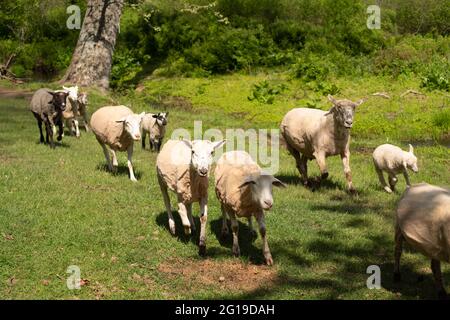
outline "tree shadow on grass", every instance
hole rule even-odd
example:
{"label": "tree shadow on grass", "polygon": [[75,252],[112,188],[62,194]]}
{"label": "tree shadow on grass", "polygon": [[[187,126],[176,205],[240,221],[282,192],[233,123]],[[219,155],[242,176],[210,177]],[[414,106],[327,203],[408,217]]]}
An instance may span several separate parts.
{"label": "tree shadow on grass", "polygon": [[313,177],[308,177],[308,185],[306,188],[303,184],[303,181],[301,177],[296,175],[285,174],[281,174],[276,176],[276,178],[288,185],[292,185],[302,187],[304,187],[313,192],[321,190],[334,190],[338,189],[346,191],[346,187],[343,183],[339,181],[335,181],[329,178],[322,180],[319,176]]}
{"label": "tree shadow on grass", "polygon": [[[119,164],[117,168],[117,172],[113,173],[111,172],[106,164],[102,163],[103,164],[99,164],[96,166],[96,170],[106,172],[112,175],[125,176],[129,177],[129,173],[128,166],[121,164]],[[142,176],[142,173],[138,170],[134,169],[134,173],[137,180],[140,180]]]}

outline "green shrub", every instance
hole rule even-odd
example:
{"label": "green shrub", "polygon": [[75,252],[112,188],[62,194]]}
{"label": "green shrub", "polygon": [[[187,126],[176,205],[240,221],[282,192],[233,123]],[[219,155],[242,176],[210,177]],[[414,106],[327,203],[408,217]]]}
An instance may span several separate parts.
{"label": "green shrub", "polygon": [[254,85],[251,93],[248,97],[249,102],[255,100],[261,103],[269,104],[273,104],[275,97],[280,94],[288,88],[285,84],[275,85],[271,85],[268,81],[264,80],[264,81]]}
{"label": "green shrub", "polygon": [[437,61],[431,64],[426,70],[421,78],[421,86],[429,90],[437,90],[450,91],[450,63],[444,60],[442,61]]}

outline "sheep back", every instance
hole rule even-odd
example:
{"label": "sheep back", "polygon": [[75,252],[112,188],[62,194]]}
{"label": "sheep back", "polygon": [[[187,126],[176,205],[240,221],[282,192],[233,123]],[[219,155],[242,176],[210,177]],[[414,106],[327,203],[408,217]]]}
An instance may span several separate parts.
{"label": "sheep back", "polygon": [[99,109],[93,113],[90,122],[91,128],[99,142],[106,144],[116,151],[124,151],[133,143],[133,139],[128,134],[124,134],[124,127],[123,123],[118,123],[117,121],[128,115],[133,114],[132,110],[125,106],[107,106]]}
{"label": "sheep back", "polygon": [[33,94],[30,104],[30,109],[32,112],[40,115],[43,120],[45,115],[51,115],[55,112],[55,108],[51,102],[53,98],[51,94],[48,93],[48,91],[52,91],[51,89],[43,88],[42,88],[38,90]]}
{"label": "sheep back", "polygon": [[401,230],[403,235],[408,243],[421,253],[433,259],[450,262],[450,190],[424,183],[413,186],[406,190],[401,199],[398,206],[396,215],[397,223]]}
{"label": "sheep back", "polygon": [[403,166],[404,156],[405,151],[398,147],[390,144],[384,144],[379,146],[374,150],[373,155],[373,159],[376,166],[381,169],[392,171],[399,171],[403,170]]}
{"label": "sheep back", "polygon": [[218,198],[222,205],[224,205],[227,210],[231,210],[237,215],[241,217],[248,217],[256,213],[259,209],[254,203],[250,186],[246,186],[239,188],[245,181],[248,176],[261,175],[261,169],[248,153],[243,151],[233,151],[223,154],[222,156],[218,161],[214,172],[215,178],[215,190]]}
{"label": "sheep back", "polygon": [[183,141],[175,140],[168,140],[164,145],[157,157],[156,164],[158,177],[168,186],[166,187],[178,194],[179,200],[181,199],[184,203],[190,203],[199,201],[202,197],[207,197],[208,181],[207,177],[198,177],[190,165],[191,161],[191,150]]}

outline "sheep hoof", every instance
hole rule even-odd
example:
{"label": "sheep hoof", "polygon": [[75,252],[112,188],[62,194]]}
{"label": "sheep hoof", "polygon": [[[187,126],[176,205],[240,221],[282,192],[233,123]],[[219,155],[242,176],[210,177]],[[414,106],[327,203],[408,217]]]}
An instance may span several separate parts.
{"label": "sheep hoof", "polygon": [[265,261],[268,266],[272,266],[273,265],[273,261],[272,256],[268,255],[270,256],[265,257]]}
{"label": "sheep hoof", "polygon": [[357,190],[352,187],[349,189],[349,193],[352,195],[357,195]]}
{"label": "sheep hoof", "polygon": [[390,188],[386,186],[385,188],[384,186],[384,190],[388,193],[392,193],[392,192],[391,188]]}
{"label": "sheep hoof", "polygon": [[324,180],[328,178],[329,174],[328,172],[325,172],[321,174],[321,179]]}
{"label": "sheep hoof", "polygon": [[173,221],[169,221],[169,228],[172,235],[175,235],[176,233],[175,225]]}
{"label": "sheep hoof", "polygon": [[393,280],[396,284],[397,283],[401,281],[401,274],[399,272],[395,272],[393,276]]}
{"label": "sheep hoof", "polygon": [[191,234],[191,230],[190,226],[185,226],[184,229],[185,235],[190,235]]}
{"label": "sheep hoof", "polygon": [[129,179],[133,182],[137,182],[137,179],[134,177],[133,177]]}
{"label": "sheep hoof", "polygon": [[256,239],[258,236],[257,232],[255,230],[251,230],[250,235],[251,233],[251,238],[254,239]]}
{"label": "sheep hoof", "polygon": [[61,141],[62,140],[62,136],[58,136],[57,139],[57,141]]}
{"label": "sheep hoof", "polygon": [[198,252],[200,256],[204,257],[206,254],[206,245],[199,245],[199,250]]}

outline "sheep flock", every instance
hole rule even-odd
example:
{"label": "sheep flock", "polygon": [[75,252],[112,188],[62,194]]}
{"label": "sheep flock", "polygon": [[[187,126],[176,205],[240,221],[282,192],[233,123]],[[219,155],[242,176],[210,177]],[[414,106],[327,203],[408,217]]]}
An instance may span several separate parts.
{"label": "sheep flock", "polygon": [[[224,153],[215,161],[215,152],[227,144],[226,140],[217,141],[201,140],[168,140],[164,143],[168,121],[168,111],[134,113],[128,106],[102,106],[95,111],[89,120],[87,93],[79,92],[77,85],[58,90],[38,89],[31,99],[30,110],[37,121],[39,132],[39,141],[55,149],[54,134],[60,142],[64,136],[64,127],[68,128],[70,135],[80,137],[78,118],[82,116],[86,133],[92,131],[101,147],[109,170],[114,173],[118,167],[117,152],[127,152],[129,175],[131,181],[136,182],[132,160],[134,142],[140,140],[144,151],[146,136],[149,136],[150,150],[157,152],[155,170],[167,215],[168,228],[171,234],[176,235],[176,228],[169,195],[169,190],[175,194],[177,201],[177,209],[186,235],[193,235],[196,228],[192,210],[193,203],[200,203],[200,229],[198,243],[198,251],[201,256],[207,255],[206,236],[208,205],[209,177],[214,174],[214,189],[222,211],[222,237],[229,237],[230,226],[233,240],[232,252],[235,257],[240,255],[237,218],[245,218],[254,236],[253,219],[257,223],[262,242],[262,254],[267,265],[273,265],[274,261],[268,242],[265,214],[276,206],[273,195],[273,186],[283,188],[288,187],[272,174],[263,171],[252,156],[242,149]],[[440,262],[450,262],[450,189],[424,183],[411,184],[408,171],[418,172],[418,160],[411,144],[407,151],[390,144],[383,144],[373,150],[372,161],[381,186],[379,192],[394,193],[398,174],[402,174],[406,181],[406,188],[396,208],[391,208],[395,218],[394,281],[400,281],[400,260],[404,242],[430,259],[438,296],[442,298],[448,298],[442,280]],[[304,186],[309,188],[312,182],[308,177],[308,161],[315,160],[320,170],[319,182],[326,179],[329,175],[325,159],[332,156],[340,156],[349,194],[355,194],[357,189],[353,184],[350,163],[350,134],[356,112],[365,99],[355,102],[345,99],[336,99],[329,95],[330,109],[326,111],[308,108],[296,108],[286,113],[281,122],[279,128],[288,152],[294,159]],[[46,139],[43,134],[42,123],[45,127]],[[383,174],[387,174],[388,184]]]}

